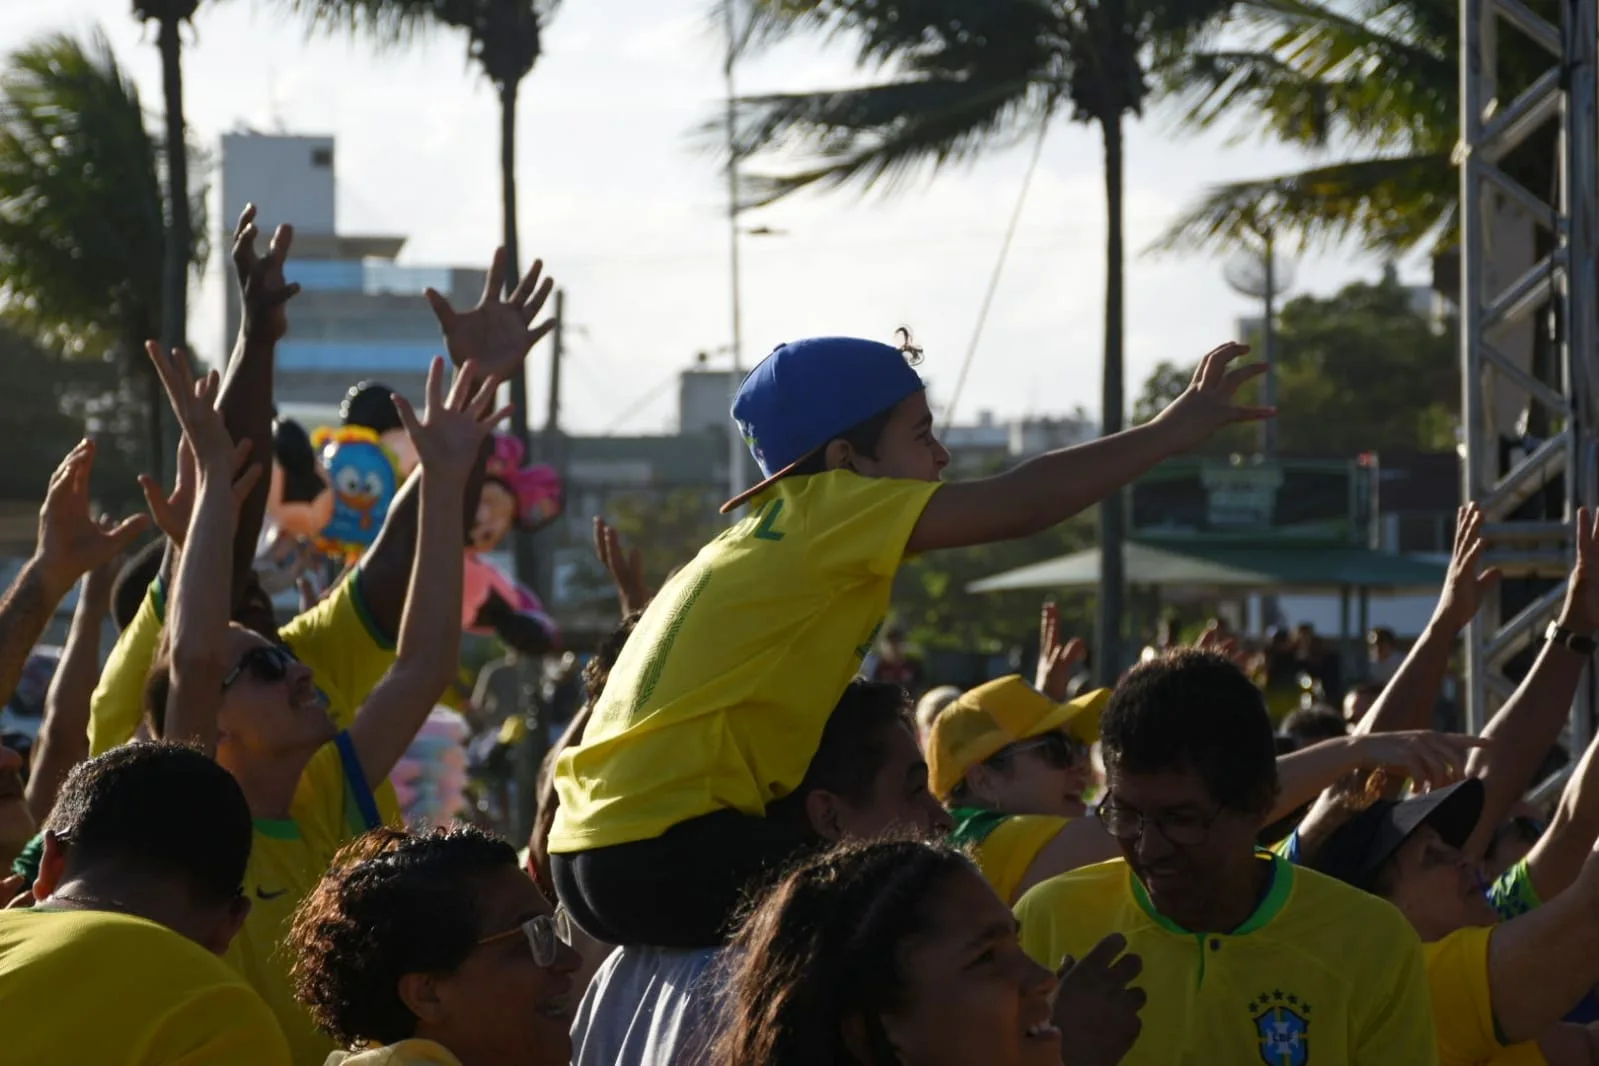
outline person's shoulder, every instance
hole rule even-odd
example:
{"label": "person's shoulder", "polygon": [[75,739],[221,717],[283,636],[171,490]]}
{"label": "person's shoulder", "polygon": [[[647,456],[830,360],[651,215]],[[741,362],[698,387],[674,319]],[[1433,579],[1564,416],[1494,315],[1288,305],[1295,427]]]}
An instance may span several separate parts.
{"label": "person's shoulder", "polygon": [[1093,902],[1114,902],[1127,895],[1129,869],[1125,860],[1118,858],[1068,871],[1043,881],[1025,893],[1017,905],[1018,911],[1025,905],[1032,907],[1080,906]]}
{"label": "person's shoulder", "polygon": [[1364,952],[1399,955],[1415,950],[1420,944],[1419,937],[1409,922],[1395,906],[1380,897],[1313,870],[1298,866],[1292,868],[1295,881],[1291,910],[1295,925],[1308,930],[1320,930],[1326,934],[1329,945],[1338,945],[1341,950],[1356,948]]}
{"label": "person's shoulder", "polygon": [[159,970],[162,980],[180,980],[190,984],[213,984],[246,986],[241,978],[220,959],[177,931],[145,918],[115,912],[90,910],[70,911],[19,909],[0,913],[0,943],[27,944],[52,952],[83,954],[97,959],[99,966],[115,969],[117,959],[137,960],[140,968]]}

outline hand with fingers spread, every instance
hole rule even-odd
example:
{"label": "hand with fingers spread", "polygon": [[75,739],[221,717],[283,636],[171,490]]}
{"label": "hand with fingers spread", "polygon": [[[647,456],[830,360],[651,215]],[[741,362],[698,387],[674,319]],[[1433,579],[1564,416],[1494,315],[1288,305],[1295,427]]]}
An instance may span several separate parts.
{"label": "hand with fingers spread", "polygon": [[1354,758],[1361,767],[1401,774],[1412,780],[1418,792],[1429,791],[1455,783],[1463,778],[1472,751],[1491,746],[1491,740],[1475,736],[1419,730],[1368,734],[1350,738],[1355,753]]}
{"label": "hand with fingers spread", "polygon": [[1061,702],[1067,698],[1070,681],[1076,666],[1087,659],[1087,644],[1079,638],[1062,641],[1058,605],[1052,600],[1046,600],[1042,608],[1039,657],[1035,675],[1035,688],[1053,700]]}
{"label": "hand with fingers spread", "polygon": [[259,232],[255,225],[257,210],[254,204],[248,204],[242,212],[236,227],[232,251],[244,312],[243,327],[246,332],[270,341],[280,340],[287,332],[286,304],[301,290],[298,283],[285,283],[284,266],[292,245],[294,227],[280,224],[275,230],[266,257],[258,255],[256,242]]}
{"label": "hand with fingers spread", "polygon": [[480,371],[498,384],[522,371],[521,367],[530,349],[556,326],[552,319],[534,324],[554,288],[553,279],[543,276],[543,261],[536,261],[508,298],[502,296],[507,265],[506,251],[497,249],[478,305],[466,312],[456,312],[443,295],[430,287],[424,293],[442,328],[450,358],[457,367],[476,362]]}
{"label": "hand with fingers spread", "polygon": [[1500,576],[1496,569],[1481,569],[1483,542],[1481,534],[1484,517],[1478,505],[1469,504],[1457,509],[1457,522],[1451,559],[1435,616],[1444,624],[1452,627],[1457,633],[1468,625],[1478,612],[1485,593],[1496,584]]}
{"label": "hand with fingers spread", "polygon": [[1599,632],[1599,533],[1593,512],[1583,507],[1576,513],[1575,564],[1571,574],[1564,606],[1559,618],[1559,625],[1580,635],[1589,636]]}
{"label": "hand with fingers spread", "polygon": [[[234,442],[216,405],[221,376],[214,369],[196,382],[186,354],[178,350],[166,354],[157,342],[147,342],[146,350],[161,379],[188,446],[200,492],[213,479],[231,483],[235,510],[246,499],[263,474],[263,464],[249,462],[250,441]],[[153,486],[141,479],[149,503],[159,495],[152,492]]]}
{"label": "hand with fingers spread", "polygon": [[1144,990],[1129,985],[1141,973],[1142,963],[1137,955],[1124,954],[1128,943],[1119,933],[1106,936],[1079,962],[1067,956],[1059,972],[1059,983],[1055,991],[1052,1022],[1062,1033],[1062,1062],[1068,1066],[1115,1066],[1131,1049],[1142,1029],[1139,1013],[1145,1002]]}
{"label": "hand with fingers spread", "polygon": [[467,363],[457,369],[447,397],[443,394],[444,359],[436,356],[428,370],[426,407],[420,419],[408,400],[396,393],[393,400],[401,421],[417,452],[424,478],[458,480],[463,486],[479,460],[483,441],[495,425],[510,415],[510,407],[495,409],[497,380],[484,374],[476,363]]}
{"label": "hand with fingers spread", "polygon": [[594,517],[594,547],[597,558],[610,575],[617,592],[623,619],[643,609],[653,597],[644,581],[641,549],[636,546],[624,550],[619,533],[601,517]]}
{"label": "hand with fingers spread", "polygon": [[78,444],[61,463],[52,477],[40,515],[36,559],[52,589],[58,597],[63,595],[85,574],[125,553],[148,526],[150,520],[144,515],[133,516],[107,528],[91,514],[89,484],[97,448],[94,441],[86,439]]}
{"label": "hand with fingers spread", "polygon": [[1243,385],[1267,372],[1264,362],[1233,367],[1232,362],[1249,352],[1248,346],[1233,341],[1213,349],[1202,358],[1187,389],[1153,421],[1173,433],[1179,449],[1191,448],[1203,442],[1219,429],[1234,423],[1256,421],[1276,416],[1276,409],[1271,407],[1243,405],[1236,402],[1237,393]]}

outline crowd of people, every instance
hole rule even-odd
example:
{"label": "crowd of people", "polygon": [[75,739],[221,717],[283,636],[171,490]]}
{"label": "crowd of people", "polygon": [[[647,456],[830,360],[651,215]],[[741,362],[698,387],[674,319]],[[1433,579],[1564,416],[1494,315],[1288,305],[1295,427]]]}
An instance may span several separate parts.
{"label": "crowd of people", "polygon": [[[240,219],[234,247],[244,320],[226,368],[197,376],[184,353],[148,348],[181,431],[192,484],[170,494],[146,484],[152,514],[112,523],[90,512],[91,440],[62,460],[41,507],[38,549],[0,602],[0,689],[14,689],[49,618],[74,585],[82,590],[30,758],[0,756],[0,823],[41,827],[0,889],[0,1039],[4,1062],[227,1066],[987,1066],[1213,1063],[1575,1066],[1599,1062],[1599,757],[1589,748],[1548,816],[1520,802],[1557,740],[1599,632],[1599,545],[1591,515],[1577,515],[1577,555],[1564,606],[1530,672],[1479,738],[1430,730],[1455,643],[1496,575],[1482,568],[1482,514],[1462,508],[1449,573],[1432,621],[1407,653],[1388,637],[1371,649],[1380,687],[1351,687],[1345,707],[1274,714],[1267,696],[1290,665],[1336,694],[1342,679],[1312,634],[1247,653],[1216,626],[1190,648],[1164,640],[1108,690],[1088,690],[1075,675],[1084,651],[1046,605],[1037,673],[908,699],[921,674],[897,633],[880,640],[896,571],[907,556],[1027,536],[1067,519],[1226,425],[1275,416],[1238,395],[1260,372],[1237,343],[1207,353],[1184,393],[1152,422],[973,481],[949,482],[913,346],[828,336],[779,345],[743,382],[732,410],[764,478],[725,507],[748,511],[650,594],[611,529],[596,526],[600,556],[617,575],[624,621],[584,670],[584,702],[549,758],[527,851],[474,826],[403,827],[389,777],[455,675],[462,628],[463,550],[493,447],[497,392],[548,328],[538,320],[551,284],[538,264],[505,296],[499,255],[478,307],[459,312],[431,293],[448,357],[433,361],[423,409],[392,400],[417,463],[373,543],[315,603],[283,622],[252,567],[269,480],[274,349],[288,328],[287,228],[259,256],[253,208]],[[118,566],[153,524],[160,546],[132,576]],[[111,613],[120,638],[102,667],[96,637]]]}

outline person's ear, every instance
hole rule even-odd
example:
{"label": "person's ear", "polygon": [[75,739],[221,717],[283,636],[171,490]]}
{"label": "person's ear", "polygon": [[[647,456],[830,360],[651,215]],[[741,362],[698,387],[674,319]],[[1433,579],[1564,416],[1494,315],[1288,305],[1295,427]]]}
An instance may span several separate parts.
{"label": "person's ear", "polygon": [[836,439],[829,442],[824,449],[825,468],[830,471],[841,469],[854,470],[854,455],[852,446],[846,440]]}
{"label": "person's ear", "polygon": [[829,843],[838,843],[845,835],[839,796],[822,789],[813,789],[805,798],[805,812],[808,824],[814,834]]}
{"label": "person's ear", "polygon": [[33,894],[36,901],[43,901],[54,892],[62,880],[67,859],[67,850],[65,844],[54,831],[47,831],[44,835],[42,856],[37,875],[32,887]]}
{"label": "person's ear", "polygon": [[437,976],[429,973],[407,973],[400,978],[397,991],[400,999],[406,1007],[420,1022],[436,1024],[443,1018],[444,1009]]}
{"label": "person's ear", "polygon": [[980,763],[968,769],[964,779],[968,789],[974,797],[986,804],[994,804],[998,776],[993,768]]}

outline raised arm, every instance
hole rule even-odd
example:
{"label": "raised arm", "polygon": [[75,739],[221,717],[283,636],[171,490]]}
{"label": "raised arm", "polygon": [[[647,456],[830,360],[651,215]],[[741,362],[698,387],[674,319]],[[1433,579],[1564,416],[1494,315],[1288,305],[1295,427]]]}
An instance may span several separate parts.
{"label": "raised arm", "polygon": [[[1470,771],[1484,780],[1486,796],[1482,817],[1464,851],[1473,858],[1481,858],[1503,819],[1532,782],[1532,778],[1554,744],[1569,716],[1570,708],[1588,659],[1559,644],[1548,643],[1542,648],[1530,672],[1484,730],[1483,735],[1495,741],[1491,747],[1473,755]],[[1599,546],[1592,514],[1583,508],[1576,516],[1576,560],[1557,624],[1580,635],[1591,636],[1599,631]]]}
{"label": "raised arm", "polygon": [[[537,260],[509,297],[501,298],[507,261],[503,248],[496,251],[479,304],[467,312],[455,312],[444,296],[429,288],[425,294],[441,326],[450,357],[457,369],[470,362],[498,385],[523,372],[524,361],[531,348],[554,328],[552,320],[534,324],[554,286],[552,279],[542,278],[543,264]],[[419,506],[419,474],[414,473],[395,497],[382,530],[359,564],[364,600],[374,622],[385,635],[398,634],[417,538]],[[463,503],[463,528],[475,514],[491,442],[485,439],[467,480]]]}
{"label": "raised arm", "polygon": [[1573,883],[1599,838],[1599,754],[1599,740],[1590,744],[1565,788],[1550,824],[1525,858],[1534,891],[1540,900],[1549,900],[1563,892]]}
{"label": "raised arm", "polygon": [[1152,422],[1078,446],[1045,453],[995,477],[949,484],[933,496],[908,541],[907,554],[1021,538],[1043,531],[1105,499],[1166,459],[1198,445],[1222,426],[1274,416],[1274,408],[1237,405],[1234,397],[1243,384],[1265,373],[1264,363],[1229,369],[1229,364],[1249,351],[1246,345],[1229,342],[1203,357],[1187,390]]}
{"label": "raised arm", "polygon": [[149,524],[145,515],[130,517],[107,530],[90,515],[89,482],[96,451],[96,442],[85,438],[65,458],[53,474],[40,513],[38,538],[34,554],[25,564],[0,602],[0,697],[9,698],[19,682],[25,664],[57,606],[83,574],[125,551]]}
{"label": "raised arm", "polygon": [[262,476],[258,464],[247,464],[236,482],[232,473],[250,445],[247,441],[235,445],[215,404],[221,381],[215,370],[196,383],[184,353],[166,353],[153,341],[147,347],[193,455],[198,476],[197,496],[169,600],[166,621],[170,652],[170,684],[162,738],[192,744],[214,757],[217,739],[217,713],[226,669],[226,635],[232,611],[231,560],[239,506]]}
{"label": "raised arm", "polygon": [[[88,731],[92,694],[100,676],[100,642],[110,609],[113,584],[124,559],[119,554],[96,567],[83,579],[66,644],[46,695],[44,716],[32,754],[25,799],[35,820],[42,823],[52,809],[61,786],[72,767],[89,756]],[[109,528],[108,520],[101,518],[101,528]]]}
{"label": "raised arm", "polygon": [[481,448],[492,426],[509,414],[509,409],[492,411],[498,382],[482,376],[472,362],[458,369],[447,400],[443,396],[444,360],[437,357],[429,369],[426,410],[420,420],[403,397],[395,396],[396,407],[418,454],[421,507],[420,535],[411,574],[395,662],[363,703],[349,732],[369,785],[375,786],[391,772],[456,674],[461,635],[462,559],[465,523],[461,502],[474,469],[480,469]]}
{"label": "raised arm", "polygon": [[1542,906],[1495,927],[1489,947],[1489,985],[1494,1017],[1507,1044],[1538,1038],[1562,1019],[1599,980],[1599,856],[1589,856],[1573,886]]}
{"label": "raised arm", "polygon": [[276,343],[287,333],[286,304],[301,288],[285,282],[283,268],[293,241],[293,228],[284,224],[277,227],[265,258],[257,254],[256,205],[247,205],[237,222],[232,251],[242,310],[239,333],[223,379],[218,406],[231,439],[249,445],[249,462],[263,471],[249,497],[243,502],[235,531],[231,566],[233,603],[241,603],[250,577],[270,485],[270,471],[274,452],[272,435],[275,356]]}
{"label": "raised arm", "polygon": [[1476,615],[1485,592],[1495,584],[1500,576],[1496,570],[1480,570],[1483,543],[1480,533],[1484,515],[1474,503],[1458,509],[1453,552],[1442,593],[1430,621],[1400,667],[1356,729],[1357,733],[1385,732],[1428,728],[1459,635]]}

